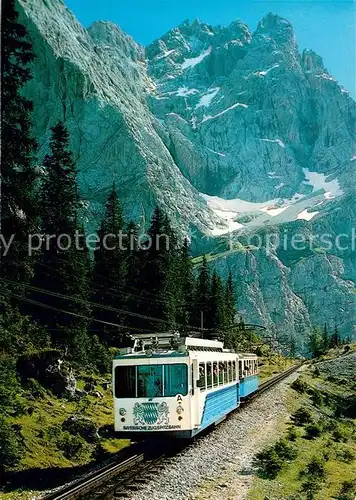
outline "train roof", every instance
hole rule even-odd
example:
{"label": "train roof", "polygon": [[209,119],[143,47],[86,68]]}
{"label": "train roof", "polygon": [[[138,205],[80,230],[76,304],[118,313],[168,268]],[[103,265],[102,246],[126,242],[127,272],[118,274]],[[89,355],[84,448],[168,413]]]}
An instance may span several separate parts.
{"label": "train roof", "polygon": [[[131,358],[136,357],[140,358],[145,357],[180,356],[186,355],[190,352],[195,352],[199,351],[208,352],[233,353],[235,352],[224,348],[223,342],[216,340],[204,339],[196,337],[190,336],[181,337],[176,331],[172,333],[142,334],[136,335],[131,337],[133,341],[133,346],[120,349],[119,355],[114,359]],[[241,359],[246,358],[257,358],[256,354],[246,353],[236,353],[237,357]]]}

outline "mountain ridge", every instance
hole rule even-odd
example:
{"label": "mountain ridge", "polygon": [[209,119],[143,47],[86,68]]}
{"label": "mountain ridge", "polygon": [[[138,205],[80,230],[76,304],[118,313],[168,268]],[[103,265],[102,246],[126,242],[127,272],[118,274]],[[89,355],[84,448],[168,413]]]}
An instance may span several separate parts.
{"label": "mountain ridge", "polygon": [[[22,19],[29,31],[37,57],[33,65],[34,80],[27,85],[26,94],[35,102],[34,130],[40,145],[39,160],[45,155],[50,129],[59,119],[66,121],[71,139],[71,146],[78,164],[81,196],[87,207],[88,230],[96,230],[112,181],[116,180],[126,216],[135,219],[144,227],[157,203],[165,209],[182,236],[191,235],[194,253],[226,251],[232,241],[232,250],[213,259],[211,263],[222,275],[233,269],[240,313],[248,321],[256,322],[298,338],[303,345],[310,325],[320,322],[320,309],[324,308],[323,322],[338,323],[343,334],[349,336],[356,320],[356,270],[355,253],[349,249],[320,253],[320,233],[329,232],[335,237],[341,230],[349,235],[355,215],[354,197],[356,182],[353,132],[355,127],[355,103],[346,91],[327,73],[321,58],[310,49],[299,53],[291,24],[276,14],[267,15],[252,34],[244,23],[236,20],[227,27],[215,27],[202,23],[183,23],[144,48],[113,23],[98,21],[85,30],[61,1],[18,0]],[[305,256],[251,248],[245,241],[248,236],[266,230],[276,233],[287,230],[292,234],[302,231],[316,239],[316,249]]]}

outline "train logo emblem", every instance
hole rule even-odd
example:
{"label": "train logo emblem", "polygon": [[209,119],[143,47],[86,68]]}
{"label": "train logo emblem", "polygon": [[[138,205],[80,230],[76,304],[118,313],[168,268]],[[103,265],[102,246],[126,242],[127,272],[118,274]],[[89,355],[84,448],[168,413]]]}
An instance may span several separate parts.
{"label": "train logo emblem", "polygon": [[160,425],[169,423],[169,410],[168,406],[166,402],[158,403],[154,403],[151,402],[147,403],[135,403],[133,410],[134,420],[134,425],[142,425],[146,424],[153,425],[153,424]]}

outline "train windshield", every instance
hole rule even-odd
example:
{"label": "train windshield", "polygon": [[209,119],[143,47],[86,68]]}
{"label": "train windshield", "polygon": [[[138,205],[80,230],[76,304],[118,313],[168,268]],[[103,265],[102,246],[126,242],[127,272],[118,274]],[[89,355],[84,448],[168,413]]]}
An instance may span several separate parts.
{"label": "train windshield", "polygon": [[179,394],[186,395],[188,391],[188,368],[186,364],[163,364],[159,365],[116,366],[115,370],[115,398],[140,398],[169,397],[173,397]]}

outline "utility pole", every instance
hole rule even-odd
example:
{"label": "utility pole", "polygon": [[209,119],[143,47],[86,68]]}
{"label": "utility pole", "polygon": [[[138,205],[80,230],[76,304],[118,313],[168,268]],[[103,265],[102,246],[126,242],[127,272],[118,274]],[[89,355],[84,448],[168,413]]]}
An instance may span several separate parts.
{"label": "utility pole", "polygon": [[202,331],[204,328],[204,312],[202,309],[200,312],[200,327]]}

